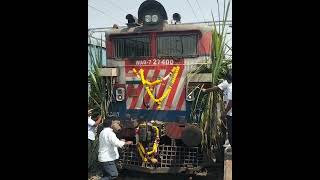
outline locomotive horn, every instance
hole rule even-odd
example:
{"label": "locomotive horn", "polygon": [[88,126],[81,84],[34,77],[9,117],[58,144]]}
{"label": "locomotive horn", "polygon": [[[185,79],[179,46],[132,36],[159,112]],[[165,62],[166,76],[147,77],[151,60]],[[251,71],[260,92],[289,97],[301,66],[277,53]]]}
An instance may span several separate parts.
{"label": "locomotive horn", "polygon": [[138,19],[131,14],[127,14],[126,17],[126,18],[128,21],[127,25],[130,26],[139,26],[138,21]]}
{"label": "locomotive horn", "polygon": [[173,20],[175,21],[175,25],[177,23],[181,23],[181,15],[178,13],[174,13],[173,16]]}

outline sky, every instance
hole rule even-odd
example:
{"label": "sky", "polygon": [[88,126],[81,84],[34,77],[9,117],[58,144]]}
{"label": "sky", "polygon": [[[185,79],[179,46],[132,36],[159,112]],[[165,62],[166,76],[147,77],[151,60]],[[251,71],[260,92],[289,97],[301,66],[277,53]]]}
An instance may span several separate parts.
{"label": "sky", "polygon": [[[114,25],[112,24],[117,24],[121,26],[124,26],[126,22],[125,16],[130,13],[138,18],[138,9],[140,5],[144,0],[88,0],[88,28],[93,28],[110,27]],[[162,4],[167,12],[169,23],[172,18],[172,14],[178,12],[181,16],[181,22],[184,23],[189,22],[212,21],[211,9],[216,20],[219,20],[218,5],[217,0],[156,0]],[[228,0],[218,0],[220,5],[219,8],[221,17],[223,13],[224,1],[226,1],[225,7]],[[232,20],[232,4],[231,2],[228,18],[230,20]],[[222,17],[219,18],[222,19]]]}

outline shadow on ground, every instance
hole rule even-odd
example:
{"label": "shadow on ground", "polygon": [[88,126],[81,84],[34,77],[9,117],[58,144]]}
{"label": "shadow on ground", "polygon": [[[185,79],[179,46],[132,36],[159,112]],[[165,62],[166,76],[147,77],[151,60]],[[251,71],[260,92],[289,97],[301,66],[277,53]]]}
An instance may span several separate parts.
{"label": "shadow on ground", "polygon": [[[190,176],[179,174],[146,174],[137,172],[127,171],[122,171],[120,172],[119,173],[119,178],[118,176],[117,180],[188,180]],[[218,171],[210,171],[209,169],[207,176],[194,176],[193,175],[192,180],[221,180],[223,179],[223,175],[222,171],[216,172]],[[92,180],[99,180],[101,176],[101,173],[99,172],[95,174],[93,174],[87,179]]]}

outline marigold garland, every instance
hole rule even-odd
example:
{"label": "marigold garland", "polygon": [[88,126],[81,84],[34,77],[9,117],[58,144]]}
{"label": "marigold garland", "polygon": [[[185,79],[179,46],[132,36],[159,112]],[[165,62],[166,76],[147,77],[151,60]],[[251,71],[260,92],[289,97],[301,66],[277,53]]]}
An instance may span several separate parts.
{"label": "marigold garland", "polygon": [[[133,68],[133,72],[137,75],[138,78],[140,78],[143,85],[151,99],[158,104],[157,109],[160,110],[161,108],[162,101],[170,94],[172,87],[175,82],[180,69],[180,67],[178,66],[172,68],[170,73],[162,79],[153,81],[154,82],[150,82],[144,78],[144,70],[142,69],[140,69],[138,73],[135,68]],[[165,80],[169,77],[171,77],[172,75],[172,78],[169,86],[160,98],[156,99],[152,93],[152,89],[150,87],[160,84],[163,80]]]}
{"label": "marigold garland", "polygon": [[[160,138],[159,140],[159,130],[156,126],[152,126],[153,130],[154,128],[156,132],[156,140],[155,138],[152,148],[151,152],[150,150],[148,153],[140,142],[137,143],[137,146],[139,154],[143,161],[146,162],[148,161],[148,159],[155,159],[155,156],[158,150],[159,142]],[[142,127],[145,127],[146,126],[145,124],[141,124],[137,129],[138,131],[140,126]],[[151,155],[151,158],[150,157]]]}

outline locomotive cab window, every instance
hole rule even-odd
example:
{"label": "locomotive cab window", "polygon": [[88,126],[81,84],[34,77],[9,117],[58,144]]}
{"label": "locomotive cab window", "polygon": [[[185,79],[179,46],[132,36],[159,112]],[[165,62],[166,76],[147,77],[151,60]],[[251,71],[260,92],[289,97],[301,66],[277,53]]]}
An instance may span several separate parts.
{"label": "locomotive cab window", "polygon": [[150,41],[149,37],[145,36],[146,37],[124,37],[118,38],[120,37],[114,38],[113,39],[113,56],[116,58],[123,58],[127,57],[132,58],[142,57],[146,57],[150,56]]}
{"label": "locomotive cab window", "polygon": [[158,57],[169,57],[167,56],[181,57],[196,56],[197,54],[197,35],[195,34],[190,34],[188,35],[162,35],[158,37],[157,38],[157,53]]}

